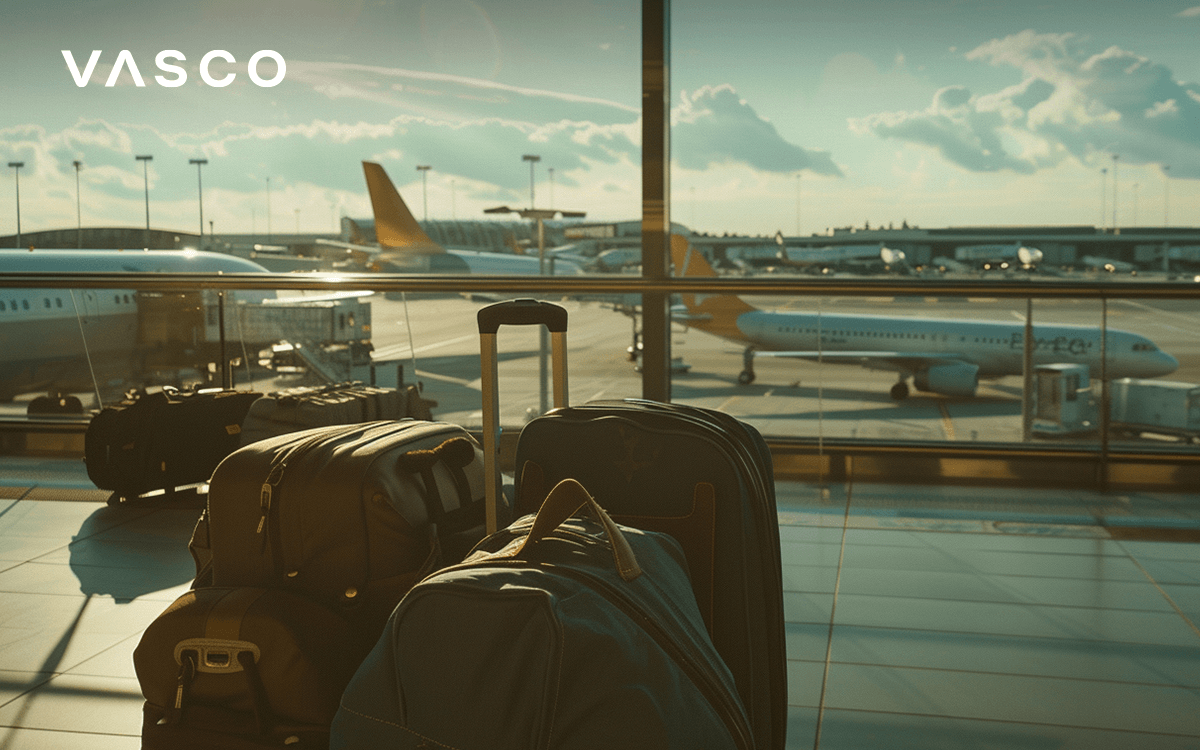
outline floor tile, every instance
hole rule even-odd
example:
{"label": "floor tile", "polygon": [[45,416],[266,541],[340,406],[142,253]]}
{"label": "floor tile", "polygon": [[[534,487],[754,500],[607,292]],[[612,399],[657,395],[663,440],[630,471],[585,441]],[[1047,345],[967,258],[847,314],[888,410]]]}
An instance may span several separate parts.
{"label": "floor tile", "polygon": [[837,567],[841,556],[841,544],[817,544],[793,542],[781,543],[781,559],[784,565],[799,565]]}
{"label": "floor tile", "polygon": [[1200,565],[1194,562],[1178,560],[1144,559],[1139,558],[1138,562],[1155,581],[1160,584],[1181,584],[1200,585]]}
{"label": "floor tile", "polygon": [[0,707],[14,700],[23,694],[48,681],[53,675],[49,673],[40,673],[34,670],[27,670],[0,668]]}
{"label": "floor tile", "polygon": [[141,746],[140,735],[116,735],[21,728],[0,728],[0,746],[8,750],[139,750]]}
{"label": "floor tile", "polygon": [[783,598],[785,623],[829,623],[832,614],[833,594],[785,592]]}
{"label": "floor tile", "polygon": [[[1034,637],[1025,637],[840,626],[834,628],[831,658],[835,662],[997,673],[1181,686],[1200,688],[1200,637],[1196,644],[1175,646]],[[794,649],[812,659],[819,646],[823,646],[827,632],[816,626],[788,625],[789,656]]]}
{"label": "floor tile", "polygon": [[72,674],[105,677],[117,677],[131,679],[136,679],[136,672],[134,668],[133,653],[143,635],[139,633],[117,642],[113,645],[99,652],[94,656],[71,667],[65,671]]}
{"label": "floor tile", "polygon": [[843,594],[838,597],[836,624],[918,630],[1109,641],[1191,647],[1196,644],[1196,635],[1176,613],[1093,609],[1039,605],[1025,605],[869,596]]}
{"label": "floor tile", "polygon": [[[43,627],[39,628],[0,628],[0,669],[27,672],[59,673],[71,670],[129,639],[131,635],[119,633],[74,632]],[[102,675],[101,676],[129,676],[122,674]]]}
{"label": "floor tile", "polygon": [[932,670],[858,665],[834,664],[830,666],[825,707],[976,719],[1178,734],[1191,734],[1200,739],[1200,690],[1190,688]]}
{"label": "floor tile", "polygon": [[0,726],[123,735],[140,735],[143,698],[136,680],[120,678],[73,675],[59,675],[0,708]]}
{"label": "floor tile", "polygon": [[833,594],[838,576],[838,568],[834,566],[818,566],[785,564],[782,569],[783,579],[783,588],[785,592],[812,592]]}
{"label": "floor tile", "polygon": [[96,565],[29,562],[0,572],[0,595],[8,593],[42,593],[62,595],[81,595],[110,596],[118,602],[127,602],[140,598],[151,598],[170,601],[177,596],[181,586],[185,589],[194,578],[195,569],[191,559],[183,560],[176,557],[168,563],[148,563],[143,567],[115,567]]}
{"label": "floor tile", "polygon": [[[987,721],[875,712],[826,709],[822,718],[819,750],[963,750],[968,747],[996,750],[1197,750],[1200,746],[1196,738],[1111,730],[1104,730],[1000,721]],[[815,715],[809,715],[805,709],[797,709],[789,715],[788,750],[812,750]],[[799,742],[793,745],[792,728],[798,730]]]}
{"label": "floor tile", "polygon": [[1116,609],[1136,609],[1156,611],[1171,611],[1170,605],[1155,586],[1144,578],[1140,581],[1091,580],[1050,577],[990,575],[966,572],[926,572],[848,567],[841,574],[840,593],[1004,603],[1024,603]]}
{"label": "floor tile", "polygon": [[1122,541],[1122,546],[1135,558],[1141,560],[1149,559],[1170,560],[1200,563],[1200,544],[1145,541]]}
{"label": "floor tile", "polygon": [[968,572],[998,575],[1021,575],[1116,581],[1145,581],[1145,574],[1127,557],[1092,556],[1088,555],[1026,553],[1007,551],[905,547],[882,547],[870,545],[848,545],[844,557],[844,565],[853,568],[946,572]]}
{"label": "floor tile", "polygon": [[819,706],[824,674],[824,662],[788,661],[787,665],[788,685],[788,705],[814,707]]}
{"label": "floor tile", "polygon": [[830,631],[828,623],[800,623],[786,622],[785,627],[786,649],[788,659],[802,661],[816,661],[823,662],[827,655]]}
{"label": "floor tile", "polygon": [[[1171,600],[1195,626],[1200,627],[1200,585],[1163,584],[1161,588]],[[1200,639],[1199,632],[1197,638]]]}

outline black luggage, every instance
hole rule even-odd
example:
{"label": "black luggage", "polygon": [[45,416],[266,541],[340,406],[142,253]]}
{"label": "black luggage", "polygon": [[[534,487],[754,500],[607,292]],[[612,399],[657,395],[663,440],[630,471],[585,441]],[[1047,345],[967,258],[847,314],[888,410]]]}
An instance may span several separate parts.
{"label": "black luggage", "polygon": [[162,750],[265,747],[328,748],[328,726],[337,708],[342,691],[361,655],[355,653],[350,625],[343,617],[305,598],[275,589],[247,588],[202,588],[184,593],[145,630],[132,658],[146,701],[143,710],[143,748]]}
{"label": "black luggage", "polygon": [[272,393],[259,399],[252,404],[242,424],[241,445],[246,445],[273,436],[320,426],[408,418],[431,420],[430,402],[422,399],[416,386],[394,389],[369,386],[356,381],[352,381],[317,387],[298,387]]}
{"label": "black luggage", "polygon": [[131,499],[156,490],[171,491],[178,487],[206,482],[221,459],[238,448],[242,421],[250,407],[262,394],[250,391],[206,390],[186,392],[168,388],[161,391],[134,397],[103,409],[90,422],[85,435],[85,458],[88,476],[98,488],[114,491],[109,503],[122,499]]}
{"label": "black luggage", "polygon": [[[331,748],[412,748],[589,750],[596,748],[671,750],[754,748],[753,739],[731,675],[710,641],[692,594],[682,550],[671,536],[616,526],[577,481],[565,480],[552,491],[540,511],[485,539],[462,564],[441,570],[413,587],[396,609],[383,636],[348,686],[331,730]],[[583,507],[590,518],[567,518]]]}
{"label": "black luggage", "polygon": [[198,565],[195,586],[154,621],[145,633],[134,657],[146,702],[143,729],[144,748],[234,748],[270,746],[327,747],[329,726],[342,692],[357,666],[379,639],[385,621],[405,592],[432,569],[459,561],[484,532],[483,457],[478,443],[458,425],[405,419],[318,428],[261,440],[231,453],[212,474],[206,510],[197,524],[190,547]]}
{"label": "black luggage", "polygon": [[483,534],[484,499],[483,458],[478,443],[460,426],[447,423],[401,420],[316,428],[258,441],[231,454],[216,468],[210,482],[207,509],[193,537],[192,551],[198,562],[198,582],[203,585],[277,588],[306,596],[350,618],[370,649],[391,611],[407,589],[437,566],[458,561]]}
{"label": "black luggage", "polygon": [[[765,441],[754,428],[724,413],[694,407],[639,400],[593,402],[567,408],[565,341],[566,313],[559,308],[530,300],[502,303],[480,310],[479,319],[484,351],[485,414],[498,414],[495,389],[487,386],[496,361],[495,334],[500,324],[545,322],[551,330],[555,409],[524,426],[516,449],[516,515],[535,511],[550,488],[565,478],[578,479],[619,524],[672,534],[683,546],[700,610],[713,641],[734,676],[759,749],[784,748],[786,736],[787,692],[786,648],[783,609],[781,553],[771,457]],[[484,424],[485,458],[491,455],[488,436],[498,436],[498,422]]]}

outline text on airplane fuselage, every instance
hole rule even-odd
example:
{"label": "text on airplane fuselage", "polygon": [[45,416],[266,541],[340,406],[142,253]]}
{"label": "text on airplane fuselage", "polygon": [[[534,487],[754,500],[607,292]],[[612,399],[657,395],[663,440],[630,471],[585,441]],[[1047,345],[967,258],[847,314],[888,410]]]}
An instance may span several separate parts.
{"label": "text on airplane fuselage", "polygon": [[[1078,356],[1084,355],[1092,349],[1095,342],[1079,337],[1058,336],[1053,338],[1035,338],[1035,351],[1059,354],[1070,354]],[[1006,341],[1002,338],[995,340],[1013,350],[1023,350],[1023,333],[1016,332],[1011,334]],[[849,339],[839,336],[821,335],[820,340],[826,344],[844,344],[848,345],[852,343]]]}
{"label": "text on airplane fuselage", "polygon": [[[252,82],[259,87],[272,87],[281,83],[286,74],[286,63],[282,55],[273,50],[261,50],[252,55],[247,65],[247,73]],[[182,86],[187,82],[187,70],[167,61],[185,61],[185,55],[177,50],[163,50],[154,58],[157,68],[174,76],[173,78],[161,75],[153,76],[160,86],[171,88]],[[229,63],[236,63],[236,57],[224,50],[211,50],[202,57],[199,66],[200,77],[205,84],[219,88],[229,86],[236,78],[236,73],[230,73],[215,79],[208,68],[216,57]],[[77,87],[87,86],[103,51],[93,49],[82,73],[71,50],[61,50],[69,71]],[[104,86],[109,87],[115,86],[122,70],[127,68],[136,86],[145,88],[146,84],[130,51],[121,49]],[[273,78],[265,79],[258,74],[258,64],[264,58],[270,58],[277,64],[277,70]]]}

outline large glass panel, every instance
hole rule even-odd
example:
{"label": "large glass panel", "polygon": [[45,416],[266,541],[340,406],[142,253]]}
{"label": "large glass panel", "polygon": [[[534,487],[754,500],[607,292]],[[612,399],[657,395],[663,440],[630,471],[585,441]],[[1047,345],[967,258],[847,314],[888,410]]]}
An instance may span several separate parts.
{"label": "large glass panel", "polygon": [[[797,294],[727,306],[726,340],[726,364],[711,369],[701,353],[705,334],[690,333],[678,352],[697,364],[673,383],[675,396],[739,412],[773,435],[834,438],[1021,442],[1029,439],[1099,443],[1101,325],[1110,326],[1108,376],[1200,382],[1188,363],[1192,344],[1183,316],[1195,312],[1195,300],[1112,300],[1106,322],[1099,302],[1036,301],[1033,364],[1063,366],[1034,376],[1046,396],[1023,407],[1023,299],[987,294],[987,285],[1074,281],[1121,284],[1194,280],[1200,236],[1194,208],[1200,195],[1196,131],[1200,69],[1189,51],[1191,11],[1165,10],[1136,25],[1134,8],[1082,4],[966,6],[960,3],[786,3],[752,0],[732,6],[698,1],[672,5],[672,217],[686,225],[692,250],[705,257],[719,275],[794,281]],[[814,293],[822,279],[868,279],[980,285],[982,291],[944,296],[935,287],[874,299]],[[764,319],[787,330],[748,332],[732,322],[751,305],[761,310],[801,310],[828,318],[820,337],[813,322]],[[707,394],[692,384],[704,372],[721,372],[726,381],[743,371],[741,347],[756,345],[754,384]],[[1069,389],[1097,403],[1066,418],[1047,399],[1064,397]],[[923,318],[942,318],[968,333],[934,334]],[[703,329],[710,310],[682,312],[675,321]],[[827,357],[769,358],[784,353],[815,354],[823,340]],[[1037,431],[1023,418],[1022,409],[1040,409]],[[1065,418],[1077,422],[1056,432],[1051,422]],[[835,317],[883,315],[892,320]]]}

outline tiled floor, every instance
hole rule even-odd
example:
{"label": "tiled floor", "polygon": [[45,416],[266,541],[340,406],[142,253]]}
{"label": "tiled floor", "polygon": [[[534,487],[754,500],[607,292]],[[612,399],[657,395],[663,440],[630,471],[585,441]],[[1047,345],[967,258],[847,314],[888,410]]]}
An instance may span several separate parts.
{"label": "tiled floor", "polygon": [[[779,487],[789,665],[789,748],[1018,748],[1032,750],[1055,748],[1200,748],[1200,543],[1151,540],[1161,538],[1190,539],[1200,527],[1200,496],[848,485],[826,488],[792,485]],[[142,630],[189,582],[193,565],[185,547],[197,510],[108,508],[75,464],[0,459],[0,750],[139,747],[141,696],[130,656]]]}

